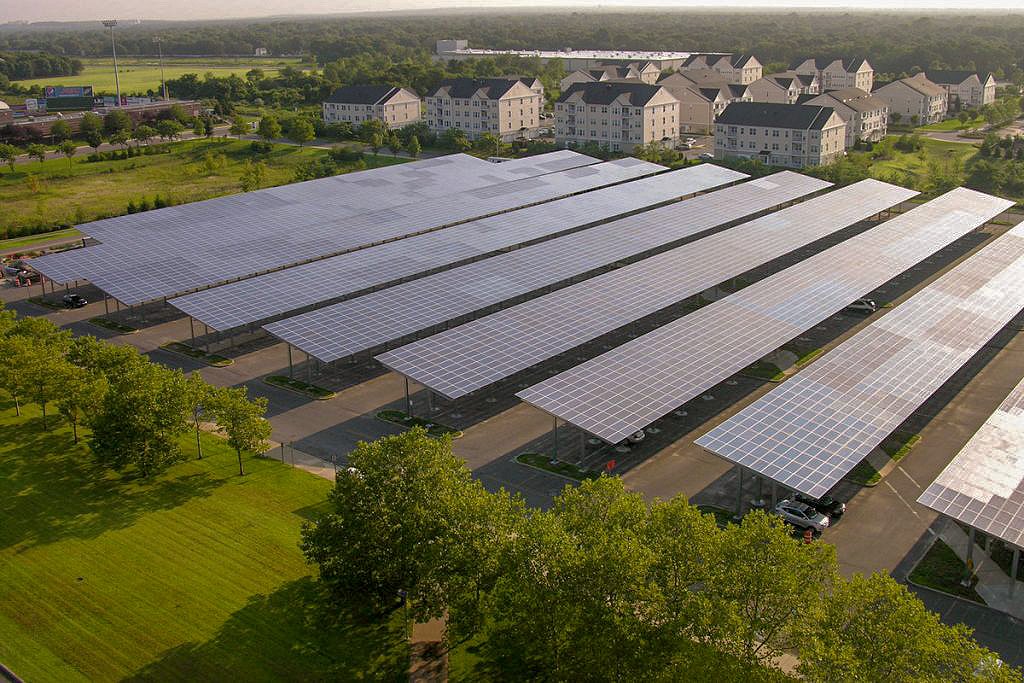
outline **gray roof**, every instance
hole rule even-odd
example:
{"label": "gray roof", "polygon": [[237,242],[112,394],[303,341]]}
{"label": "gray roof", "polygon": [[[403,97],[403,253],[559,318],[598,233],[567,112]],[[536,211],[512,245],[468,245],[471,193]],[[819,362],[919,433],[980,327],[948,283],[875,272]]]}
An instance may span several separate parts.
{"label": "gray roof", "polygon": [[819,71],[823,70],[828,66],[834,62],[839,61],[847,73],[856,73],[867,60],[863,58],[839,58],[837,59],[802,59],[797,61],[791,65],[790,70],[794,70],[807,61],[813,61],[815,68]]}
{"label": "gray roof", "polygon": [[499,99],[521,81],[516,78],[487,78],[481,79],[465,78],[445,79],[428,96],[436,97],[440,91],[444,91],[451,97],[461,99],[468,99],[474,96],[477,92],[482,92],[488,99]]}
{"label": "gray roof", "polygon": [[977,76],[980,82],[984,84],[991,74],[983,75],[979,72],[960,70],[936,70],[928,69],[926,72],[927,79],[934,83],[952,85],[958,85],[969,79],[972,76]]}
{"label": "gray roof", "polygon": [[659,85],[653,85],[640,82],[606,81],[604,82],[594,82],[574,83],[560,95],[557,102],[566,102],[570,97],[580,94],[584,103],[603,105],[611,104],[623,95],[627,96],[627,101],[630,106],[642,106],[646,104],[663,88]]}
{"label": "gray roof", "polygon": [[386,100],[402,89],[388,85],[348,85],[337,89],[327,98],[325,102],[336,103],[359,104],[377,104]]}
{"label": "gray roof", "polygon": [[[901,79],[887,84],[881,87],[888,87],[896,83],[901,83],[908,87],[925,96],[938,97],[945,97],[946,93],[941,87],[930,81],[921,74],[917,76]],[[881,88],[876,88],[876,92]]]}
{"label": "gray roof", "polygon": [[749,102],[734,102],[729,104],[715,122],[724,124],[796,129],[823,129],[834,112],[833,108],[813,105]]}
{"label": "gray roof", "polygon": [[830,90],[823,94],[815,97],[829,96],[840,102],[846,106],[856,111],[862,112],[869,111],[875,111],[889,106],[885,101],[858,88],[846,88],[844,89]]}

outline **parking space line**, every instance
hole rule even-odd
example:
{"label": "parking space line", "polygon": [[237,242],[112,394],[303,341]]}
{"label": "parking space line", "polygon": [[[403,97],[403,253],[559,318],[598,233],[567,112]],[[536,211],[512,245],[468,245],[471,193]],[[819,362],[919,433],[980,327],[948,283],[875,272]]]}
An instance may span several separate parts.
{"label": "parking space line", "polygon": [[919,514],[897,490],[888,482],[884,481],[885,484],[897,497],[911,512],[914,516],[920,518]]}

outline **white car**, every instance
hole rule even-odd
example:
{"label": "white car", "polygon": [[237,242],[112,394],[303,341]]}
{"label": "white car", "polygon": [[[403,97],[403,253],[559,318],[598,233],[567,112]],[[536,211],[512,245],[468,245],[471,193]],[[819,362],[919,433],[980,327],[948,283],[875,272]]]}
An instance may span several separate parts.
{"label": "white car", "polygon": [[877,311],[878,309],[876,302],[870,299],[859,299],[848,306],[844,309],[849,312],[860,313],[867,315],[869,315]]}
{"label": "white car", "polygon": [[687,144],[692,146],[692,145],[696,144],[697,140],[696,139],[692,137],[687,137],[689,138],[685,138],[684,142]]}
{"label": "white car", "polygon": [[784,499],[777,504],[775,511],[784,521],[799,529],[812,529],[820,533],[829,526],[830,518],[808,505],[794,500]]}

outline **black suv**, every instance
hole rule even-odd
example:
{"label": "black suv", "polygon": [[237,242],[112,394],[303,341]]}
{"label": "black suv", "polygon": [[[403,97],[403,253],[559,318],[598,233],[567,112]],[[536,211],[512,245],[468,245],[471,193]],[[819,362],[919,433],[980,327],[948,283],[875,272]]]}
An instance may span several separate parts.
{"label": "black suv", "polygon": [[89,303],[85,298],[77,294],[67,294],[62,297],[63,305],[67,308],[80,308],[85,306]]}

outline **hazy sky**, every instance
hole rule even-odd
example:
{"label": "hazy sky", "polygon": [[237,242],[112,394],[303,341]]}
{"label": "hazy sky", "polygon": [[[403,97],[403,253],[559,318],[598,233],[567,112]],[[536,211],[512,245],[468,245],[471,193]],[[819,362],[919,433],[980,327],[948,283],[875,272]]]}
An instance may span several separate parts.
{"label": "hazy sky", "polygon": [[[286,0],[143,0],[45,0],[33,2],[26,0],[0,0],[0,23],[11,21],[75,21],[112,17],[125,20],[142,19],[201,19],[251,17],[287,14],[317,14],[375,10],[380,11],[395,10],[469,7],[551,7],[558,6],[621,7],[667,6],[678,7],[711,7],[710,3],[691,0],[611,0],[600,2],[584,0],[301,0],[297,2]],[[723,3],[731,6],[784,7],[808,7],[898,9],[1021,9],[1021,0],[901,0],[897,3],[887,0],[727,0]]]}

